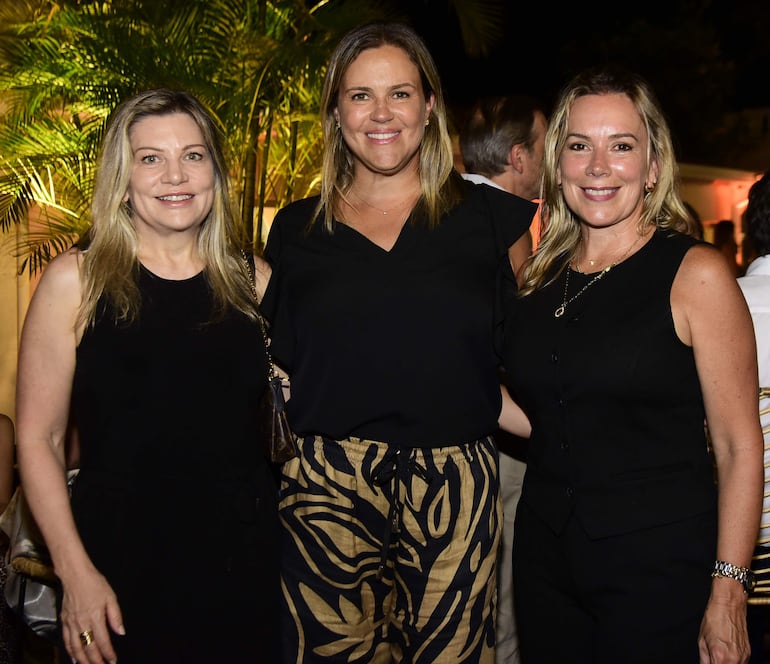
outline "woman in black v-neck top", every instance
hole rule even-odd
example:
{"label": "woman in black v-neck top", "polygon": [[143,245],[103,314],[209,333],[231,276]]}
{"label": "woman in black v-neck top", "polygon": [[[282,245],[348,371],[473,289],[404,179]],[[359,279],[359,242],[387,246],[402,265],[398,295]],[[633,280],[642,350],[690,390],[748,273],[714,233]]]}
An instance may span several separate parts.
{"label": "woman in black v-neck top", "polygon": [[274,272],[262,305],[273,326],[272,354],[291,378],[290,421],[301,437],[299,457],[283,465],[281,494],[284,661],[366,663],[399,661],[428,664],[444,661],[472,664],[493,663],[497,550],[500,513],[496,450],[490,436],[495,431],[500,407],[496,338],[503,274],[511,271],[508,251],[529,227],[536,205],[503,192],[465,182],[454,170],[443,101],[435,65],[421,40],[410,29],[394,24],[365,25],[345,36],[332,57],[324,87],[322,112],[326,149],[320,196],[292,203],[276,214],[265,251]]}

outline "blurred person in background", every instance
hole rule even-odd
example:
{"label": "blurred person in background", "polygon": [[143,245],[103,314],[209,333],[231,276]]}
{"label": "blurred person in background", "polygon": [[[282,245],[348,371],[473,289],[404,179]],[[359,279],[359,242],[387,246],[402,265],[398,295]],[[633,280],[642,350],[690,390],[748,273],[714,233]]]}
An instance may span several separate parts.
{"label": "blurred person in background", "polygon": [[684,200],[683,202],[684,206],[690,215],[693,225],[693,229],[691,232],[693,236],[700,240],[704,240],[704,229],[702,219],[700,215],[693,205]]}
{"label": "blurred person in background", "polygon": [[[748,265],[745,276],[739,278],[738,282],[751,312],[757,346],[757,356],[760,387],[770,392],[770,170],[749,188],[748,202],[743,218],[746,235],[755,257]],[[763,555],[770,555],[770,451],[770,414],[764,413],[761,422],[764,431],[765,453],[765,500],[756,553]],[[752,639],[752,662],[759,664],[764,663],[764,636],[770,626],[770,608],[766,605],[750,605],[748,610],[749,632]],[[770,399],[764,398],[763,406],[770,406]]]}
{"label": "blurred person in background", "polygon": [[[4,592],[6,579],[6,569],[5,562],[9,543],[8,538],[4,531],[0,529],[0,664],[18,664],[20,655],[20,633],[24,626],[6,603]],[[15,460],[15,429],[13,421],[8,415],[0,412],[0,512],[4,511],[8,505],[14,492],[16,483]]]}
{"label": "blurred person in background", "polygon": [[[542,178],[544,141],[547,124],[546,114],[542,104],[531,96],[513,95],[504,97],[489,97],[478,100],[473,106],[467,121],[460,131],[459,142],[465,172],[462,177],[473,182],[498,188],[525,199],[532,200],[539,198]],[[496,664],[518,664],[520,660],[515,618],[512,573],[512,552],[515,515],[526,467],[526,441],[499,429],[495,436],[499,457],[500,489],[503,507],[503,523],[498,573],[498,587],[496,653]],[[532,250],[531,232],[528,232],[511,248],[513,264],[524,265]]]}
{"label": "blurred person in background", "polygon": [[736,278],[742,275],[744,271],[737,259],[738,245],[735,236],[735,225],[733,221],[725,219],[719,221],[712,226],[712,244],[718,248],[725,258],[732,272]]}
{"label": "blurred person in background", "polygon": [[15,429],[12,418],[4,413],[0,413],[0,512],[3,512],[8,505],[15,489]]}

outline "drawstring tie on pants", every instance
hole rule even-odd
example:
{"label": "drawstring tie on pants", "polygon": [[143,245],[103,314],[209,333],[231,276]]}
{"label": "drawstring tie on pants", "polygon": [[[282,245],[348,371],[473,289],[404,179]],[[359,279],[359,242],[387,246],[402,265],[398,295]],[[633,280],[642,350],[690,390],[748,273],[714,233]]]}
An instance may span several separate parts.
{"label": "drawstring tie on pants", "polygon": [[401,482],[405,483],[411,474],[417,475],[428,484],[432,483],[433,478],[424,467],[416,461],[416,449],[412,448],[408,459],[401,448],[389,448],[383,458],[373,469],[371,478],[374,486],[383,487],[392,482],[392,493],[389,499],[390,507],[380,557],[380,562],[377,573],[377,579],[381,580],[388,562],[391,545],[396,544],[400,533],[400,524],[402,516],[403,504],[400,499],[400,488]]}

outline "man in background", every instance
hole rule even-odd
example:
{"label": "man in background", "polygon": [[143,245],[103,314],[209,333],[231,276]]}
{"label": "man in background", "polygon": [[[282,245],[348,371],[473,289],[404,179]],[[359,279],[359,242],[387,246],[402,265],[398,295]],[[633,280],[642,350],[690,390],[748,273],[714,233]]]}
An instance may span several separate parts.
{"label": "man in background", "polygon": [[735,235],[735,225],[733,221],[728,219],[723,219],[714,224],[712,232],[713,234],[712,242],[720,251],[725,257],[731,269],[736,277],[743,276],[744,270],[742,265],[738,262],[737,258],[738,246]]}
{"label": "man in background", "polygon": [[[538,199],[540,193],[544,148],[544,139],[547,126],[546,112],[538,101],[526,96],[487,97],[476,102],[459,136],[460,149],[465,171],[463,177],[475,183],[496,187],[528,200]],[[519,664],[520,658],[513,602],[512,571],[512,555],[514,520],[517,505],[520,497],[525,469],[525,442],[499,430],[495,437],[499,451],[500,463],[499,467],[503,514],[502,543],[498,568],[498,591],[496,664]],[[509,254],[514,271],[519,277],[522,266],[532,251],[532,235],[527,234],[513,246]]]}
{"label": "man in background", "polygon": [[[753,259],[747,266],[746,274],[737,280],[751,312],[756,338],[760,389],[770,390],[770,170],[749,189],[748,202],[743,218],[747,240],[752,250]],[[767,568],[766,556],[770,551],[770,459],[770,414],[765,410],[761,417],[765,442],[765,497],[757,545],[756,555],[759,566],[754,568],[758,573],[761,568]],[[770,625],[770,607],[766,605],[749,605],[747,619],[751,649],[750,664],[759,664],[766,661],[765,656],[764,637]],[[766,397],[760,404],[766,409],[770,403]],[[766,573],[761,578],[764,583],[767,579]]]}

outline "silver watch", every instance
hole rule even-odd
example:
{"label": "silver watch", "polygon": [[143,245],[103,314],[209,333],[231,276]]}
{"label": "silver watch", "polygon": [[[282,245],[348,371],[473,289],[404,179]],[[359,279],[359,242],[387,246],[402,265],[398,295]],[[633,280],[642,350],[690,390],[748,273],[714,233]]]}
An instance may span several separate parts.
{"label": "silver watch", "polygon": [[755,574],[748,567],[740,567],[728,562],[717,560],[714,565],[714,569],[711,575],[713,577],[719,577],[730,578],[739,582],[743,586],[744,592],[749,593],[755,588],[756,584]]}

